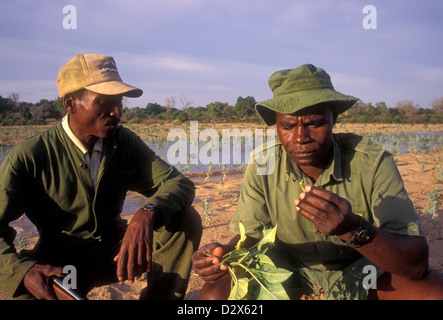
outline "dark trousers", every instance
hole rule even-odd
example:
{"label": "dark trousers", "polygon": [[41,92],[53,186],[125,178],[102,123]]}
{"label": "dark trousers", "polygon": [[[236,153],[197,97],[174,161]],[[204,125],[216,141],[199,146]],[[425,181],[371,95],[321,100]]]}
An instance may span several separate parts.
{"label": "dark trousers", "polygon": [[[200,215],[193,207],[187,206],[177,213],[171,221],[166,226],[154,231],[153,256],[153,262],[150,274],[147,277],[147,287],[143,289],[139,299],[173,300],[183,299],[185,295],[189,279],[192,266],[191,262],[192,254],[199,248],[202,232],[202,227]],[[77,274],[77,291],[85,296],[93,288],[118,282],[116,274],[116,263],[112,260],[118,252],[120,247],[121,241],[112,247],[98,255],[86,265],[71,263],[76,266]],[[32,295],[23,292],[13,299],[33,299]]]}

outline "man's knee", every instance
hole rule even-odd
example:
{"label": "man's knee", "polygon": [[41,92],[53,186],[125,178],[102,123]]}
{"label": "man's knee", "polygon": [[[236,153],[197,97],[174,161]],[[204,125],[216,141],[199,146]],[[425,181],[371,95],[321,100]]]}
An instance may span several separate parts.
{"label": "man's knee", "polygon": [[186,206],[179,211],[175,213],[174,217],[171,219],[165,227],[158,230],[158,238],[164,245],[170,237],[172,239],[177,237],[181,238],[185,241],[191,241],[194,247],[194,251],[198,249],[200,242],[202,234],[202,225],[201,218],[198,212],[191,206]]}
{"label": "man's knee", "polygon": [[191,206],[186,206],[178,213],[182,218],[182,227],[186,234],[188,234],[193,242],[198,242],[196,245],[196,249],[198,249],[202,234],[203,231],[202,226],[202,221],[200,216],[198,212]]}
{"label": "man's knee", "polygon": [[386,272],[381,276],[379,278],[377,282],[377,289],[371,289],[369,292],[368,299],[391,300],[443,300],[443,275],[431,269],[430,269],[424,278],[419,280],[413,280],[400,276]]}

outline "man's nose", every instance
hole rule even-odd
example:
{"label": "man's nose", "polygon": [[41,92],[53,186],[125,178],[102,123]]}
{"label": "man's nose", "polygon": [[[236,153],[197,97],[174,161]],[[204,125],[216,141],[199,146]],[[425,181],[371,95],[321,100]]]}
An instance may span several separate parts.
{"label": "man's nose", "polygon": [[310,138],[309,129],[302,125],[298,125],[294,130],[293,141],[293,143],[302,144],[306,143],[310,141]]}
{"label": "man's nose", "polygon": [[122,105],[121,103],[119,104],[114,106],[112,110],[111,111],[110,115],[114,117],[120,118],[122,115]]}

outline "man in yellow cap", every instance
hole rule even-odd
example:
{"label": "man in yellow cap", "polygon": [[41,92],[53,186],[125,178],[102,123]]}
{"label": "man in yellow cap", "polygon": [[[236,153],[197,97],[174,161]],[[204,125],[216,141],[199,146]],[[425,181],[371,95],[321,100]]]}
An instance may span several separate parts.
{"label": "man in yellow cap", "polygon": [[[63,266],[75,266],[77,290],[85,296],[92,287],[124,280],[133,282],[135,277],[147,271],[148,285],[141,295],[141,299],[183,299],[189,278],[192,254],[198,247],[202,233],[200,216],[191,206],[195,192],[194,184],[174,168],[163,161],[134,133],[119,125],[122,109],[122,97],[139,97],[143,91],[123,82],[112,57],[95,54],[82,54],[74,57],[60,69],[57,84],[67,114],[63,120],[52,128],[17,145],[4,161],[0,169],[0,288],[16,299],[56,299],[50,281],[52,276],[62,276]],[[15,230],[7,225],[24,214],[36,225],[40,240],[32,251],[16,253],[13,244]],[[120,216],[128,189],[147,196],[146,204],[136,212],[129,224]]]}
{"label": "man in yellow cap", "polygon": [[[240,234],[239,221],[245,226],[246,248],[256,243],[264,227],[277,227],[275,244],[267,253],[276,266],[291,271],[293,275],[282,284],[289,298],[298,299],[305,295],[309,296],[321,288],[324,299],[365,299],[369,298],[390,299],[443,299],[443,281],[440,275],[428,269],[428,246],[418,217],[404,187],[403,182],[391,155],[364,137],[351,134],[333,134],[332,129],[338,115],[356,103],[359,99],[337,92],[333,87],[329,76],[324,70],[309,64],[294,69],[278,71],[270,77],[269,84],[273,93],[273,98],[256,104],[256,110],[267,125],[276,125],[279,139],[266,145],[254,154],[254,160],[247,168],[239,201],[230,225],[233,232]],[[226,267],[220,263],[222,255],[232,250],[239,239],[237,235],[228,245],[213,243],[199,249],[193,256],[193,268],[206,282],[201,294],[201,299],[227,299],[231,286],[231,280]],[[274,161],[274,170],[264,175],[256,174],[265,154],[268,161]],[[246,297],[254,299],[254,291]],[[365,280],[369,276],[373,281]]]}

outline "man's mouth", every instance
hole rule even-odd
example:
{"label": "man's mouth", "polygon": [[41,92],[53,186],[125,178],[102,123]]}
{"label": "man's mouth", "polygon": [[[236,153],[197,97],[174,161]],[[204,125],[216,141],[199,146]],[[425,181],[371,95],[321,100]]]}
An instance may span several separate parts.
{"label": "man's mouth", "polygon": [[118,127],[120,121],[118,120],[110,120],[112,121],[107,121],[105,124],[106,127],[110,127],[114,128]]}
{"label": "man's mouth", "polygon": [[292,151],[292,154],[296,156],[298,158],[307,158],[311,157],[316,154],[316,151],[314,150],[302,150],[298,151]]}

